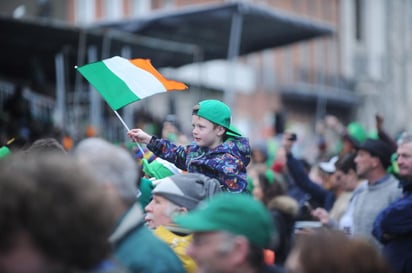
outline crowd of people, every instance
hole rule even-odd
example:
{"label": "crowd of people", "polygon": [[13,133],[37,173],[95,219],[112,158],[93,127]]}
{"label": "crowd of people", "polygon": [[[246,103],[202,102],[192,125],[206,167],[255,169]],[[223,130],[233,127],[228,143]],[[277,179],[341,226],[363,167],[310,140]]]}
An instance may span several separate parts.
{"label": "crowd of people", "polygon": [[383,119],[377,116],[377,135],[368,137],[359,123],[337,126],[336,120],[328,119],[336,128],[335,139],[342,144],[330,154],[320,153],[317,161],[312,163],[293,154],[294,148],[300,136],[286,130],[278,139],[276,154],[269,155],[269,146],[250,144],[249,139],[232,126],[230,108],[220,100],[202,100],[192,108],[192,141],[178,136],[171,120],[167,120],[161,136],[151,135],[142,128],[134,128],[127,133],[131,141],[139,143],[135,152],[96,136],[85,138],[68,150],[61,141],[51,137],[37,139],[28,147],[2,153],[0,160],[0,272],[11,273],[86,272],[185,272],[190,273],[235,272],[256,273],[271,272],[310,273],[314,272],[397,273],[412,273],[412,134],[405,132],[394,140],[383,129]]}

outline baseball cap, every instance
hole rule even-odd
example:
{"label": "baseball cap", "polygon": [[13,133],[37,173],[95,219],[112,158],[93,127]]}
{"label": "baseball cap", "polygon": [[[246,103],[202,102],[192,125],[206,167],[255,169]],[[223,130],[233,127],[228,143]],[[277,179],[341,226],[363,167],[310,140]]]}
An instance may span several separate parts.
{"label": "baseball cap", "polygon": [[360,150],[364,150],[368,152],[374,157],[378,157],[380,160],[382,164],[385,169],[390,166],[391,162],[391,157],[392,153],[388,144],[381,140],[379,140],[368,138],[357,148]]}
{"label": "baseball cap", "polygon": [[260,201],[254,199],[251,195],[223,192],[215,195],[207,201],[203,201],[195,210],[183,215],[179,215],[174,218],[174,222],[179,226],[194,232],[225,231],[237,235],[243,235],[251,242],[262,248],[266,247],[271,243],[271,239],[274,228],[272,219],[268,211]]}
{"label": "baseball cap", "polygon": [[218,192],[221,192],[221,187],[219,181],[213,178],[211,178],[199,173],[185,173],[173,175],[153,182],[157,185],[151,193],[162,196],[171,202],[179,206],[184,207],[190,210],[194,209],[201,201],[210,197]]}
{"label": "baseball cap", "polygon": [[214,123],[226,128],[227,132],[230,136],[242,136],[238,130],[231,126],[231,111],[229,107],[224,103],[218,100],[204,100],[198,103],[199,107],[196,114],[197,115]]}
{"label": "baseball cap", "polygon": [[328,161],[322,162],[319,163],[319,168],[324,172],[328,174],[333,174],[336,170],[335,164],[338,160],[338,156],[332,156]]}

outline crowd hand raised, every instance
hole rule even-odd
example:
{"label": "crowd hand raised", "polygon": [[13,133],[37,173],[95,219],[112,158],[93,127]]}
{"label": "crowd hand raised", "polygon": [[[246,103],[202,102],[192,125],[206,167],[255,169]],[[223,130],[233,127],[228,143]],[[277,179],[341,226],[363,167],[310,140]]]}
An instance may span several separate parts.
{"label": "crowd hand raised", "polygon": [[375,119],[376,127],[378,131],[382,130],[383,126],[384,119],[383,116],[377,113],[375,115]]}
{"label": "crowd hand raised", "polygon": [[144,131],[140,129],[132,129],[127,133],[130,139],[136,142],[147,144],[149,143],[152,137],[152,136],[148,134]]}

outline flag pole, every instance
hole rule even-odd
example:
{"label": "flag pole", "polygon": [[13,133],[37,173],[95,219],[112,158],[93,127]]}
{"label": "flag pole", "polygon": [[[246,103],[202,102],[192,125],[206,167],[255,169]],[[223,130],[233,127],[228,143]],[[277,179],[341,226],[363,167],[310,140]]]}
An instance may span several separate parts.
{"label": "flag pole", "polygon": [[[123,125],[127,130],[127,131],[131,131],[130,130],[126,123],[125,122],[116,110],[113,110],[116,115],[119,119]],[[142,154],[143,156],[144,154],[144,152],[140,144],[135,140],[135,142],[139,149]]]}

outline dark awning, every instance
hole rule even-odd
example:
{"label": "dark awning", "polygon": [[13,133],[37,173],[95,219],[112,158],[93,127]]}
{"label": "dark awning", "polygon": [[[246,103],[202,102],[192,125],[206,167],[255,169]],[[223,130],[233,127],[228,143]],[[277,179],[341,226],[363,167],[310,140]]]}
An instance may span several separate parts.
{"label": "dark awning", "polygon": [[75,81],[76,72],[73,66],[88,63],[87,50],[93,47],[97,55],[96,59],[100,59],[115,55],[120,55],[123,48],[128,47],[134,52],[139,52],[142,57],[148,57],[156,56],[161,60],[171,56],[184,59],[188,62],[193,62],[193,47],[147,37],[143,37],[112,31],[108,33],[103,30],[93,30],[45,20],[23,20],[0,16],[0,32],[3,37],[0,42],[0,78],[18,82],[24,84],[30,84],[39,91],[49,93],[54,91],[47,92],[47,88],[53,89],[56,79],[56,54],[60,54],[64,57],[65,77],[65,83],[71,88]]}
{"label": "dark awning", "polygon": [[75,83],[76,72],[73,66],[88,63],[88,49],[95,48],[96,58],[101,59],[120,54],[126,46],[131,57],[150,58],[155,67],[177,67],[199,61],[231,58],[312,38],[333,34],[332,29],[328,26],[276,11],[271,8],[244,3],[229,3],[221,5],[193,6],[166,13],[150,13],[148,17],[119,22],[106,23],[85,28],[42,20],[22,20],[0,16],[0,32],[2,36],[0,43],[0,77],[26,83],[34,84],[36,89],[41,90],[56,83],[56,54],[60,53],[64,56],[65,76],[65,83],[70,86]]}
{"label": "dark awning", "polygon": [[[332,34],[333,30],[330,26],[278,11],[269,6],[255,5],[243,2],[225,4],[193,6],[166,13],[162,12],[149,17],[101,24],[97,28],[115,29],[135,34],[198,46],[201,51],[200,60],[224,59],[252,53],[266,49],[278,47],[308,39]],[[160,66],[168,66],[177,67],[188,63],[187,60],[170,57],[166,60],[152,60]],[[157,59],[154,53],[153,59]]]}
{"label": "dark awning", "polygon": [[79,29],[58,24],[52,25],[30,20],[19,20],[7,17],[0,17],[0,33],[2,33],[2,38],[0,42],[0,77],[18,81],[22,83],[33,83],[33,81],[44,82],[54,82],[55,76],[54,55],[59,52],[66,52],[67,55],[76,54],[78,45]]}
{"label": "dark awning", "polygon": [[294,84],[279,87],[283,102],[306,103],[311,103],[316,104],[319,99],[323,100],[329,105],[335,108],[350,109],[355,107],[359,105],[360,101],[360,97],[355,93],[349,89],[333,87],[331,86],[302,83]]}

